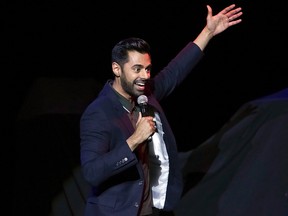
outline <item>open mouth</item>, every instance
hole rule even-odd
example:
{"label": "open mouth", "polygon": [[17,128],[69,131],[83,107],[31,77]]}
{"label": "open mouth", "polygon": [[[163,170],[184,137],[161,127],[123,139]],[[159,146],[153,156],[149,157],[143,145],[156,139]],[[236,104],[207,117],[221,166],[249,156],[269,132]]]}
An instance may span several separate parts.
{"label": "open mouth", "polygon": [[137,86],[137,90],[139,90],[143,91],[145,88],[145,81],[139,80],[141,81],[136,81],[135,84]]}

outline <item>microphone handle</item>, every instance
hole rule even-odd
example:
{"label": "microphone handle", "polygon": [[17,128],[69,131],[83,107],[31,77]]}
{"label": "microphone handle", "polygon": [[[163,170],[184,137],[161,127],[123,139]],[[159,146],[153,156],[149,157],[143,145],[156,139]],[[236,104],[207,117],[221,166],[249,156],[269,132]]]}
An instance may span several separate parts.
{"label": "microphone handle", "polygon": [[140,110],[143,117],[148,116],[147,107],[147,105],[145,104],[140,104]]}
{"label": "microphone handle", "polygon": [[[143,103],[138,105],[140,106],[140,111],[143,117],[148,116],[149,116],[149,113],[147,109],[147,104]],[[153,135],[149,136],[147,140],[148,142],[152,141],[152,136]]]}

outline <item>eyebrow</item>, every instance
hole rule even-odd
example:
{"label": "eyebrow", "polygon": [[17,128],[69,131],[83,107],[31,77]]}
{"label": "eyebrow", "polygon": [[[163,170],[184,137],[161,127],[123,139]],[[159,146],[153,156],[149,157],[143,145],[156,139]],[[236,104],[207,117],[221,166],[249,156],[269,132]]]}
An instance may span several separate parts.
{"label": "eyebrow", "polygon": [[152,65],[153,64],[150,64],[146,67],[142,66],[144,65],[138,64],[136,64],[131,67],[133,68],[138,67],[147,69],[151,69]]}

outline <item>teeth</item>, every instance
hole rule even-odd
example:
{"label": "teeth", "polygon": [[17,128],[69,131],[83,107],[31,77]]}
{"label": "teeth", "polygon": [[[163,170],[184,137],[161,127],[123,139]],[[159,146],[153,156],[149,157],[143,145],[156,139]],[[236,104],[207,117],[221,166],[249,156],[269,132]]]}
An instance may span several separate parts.
{"label": "teeth", "polygon": [[146,85],[145,84],[141,82],[142,83],[138,82],[135,84],[142,86]]}

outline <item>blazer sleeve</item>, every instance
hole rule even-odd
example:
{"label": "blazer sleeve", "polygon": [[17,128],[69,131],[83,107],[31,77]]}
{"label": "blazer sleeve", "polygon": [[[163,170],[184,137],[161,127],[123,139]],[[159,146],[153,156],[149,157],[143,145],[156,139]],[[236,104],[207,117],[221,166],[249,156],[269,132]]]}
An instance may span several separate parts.
{"label": "blazer sleeve", "polygon": [[[102,109],[93,109],[93,106],[87,109],[83,114],[80,121],[80,127],[81,163],[84,177],[91,185],[95,186],[105,181],[112,176],[115,176],[137,163],[137,159],[135,155],[128,146],[126,141],[128,134],[127,125],[125,125],[125,121],[114,121],[111,119],[120,119],[115,117],[115,113],[106,114]],[[129,121],[128,116],[126,121]]]}
{"label": "blazer sleeve", "polygon": [[157,100],[161,100],[171,94],[174,89],[183,82],[183,81],[190,73],[195,67],[202,58],[204,54],[200,48],[194,43],[190,41],[176,56],[176,57],[171,60],[168,65],[164,68],[154,77],[152,85],[154,90],[153,93]]}

